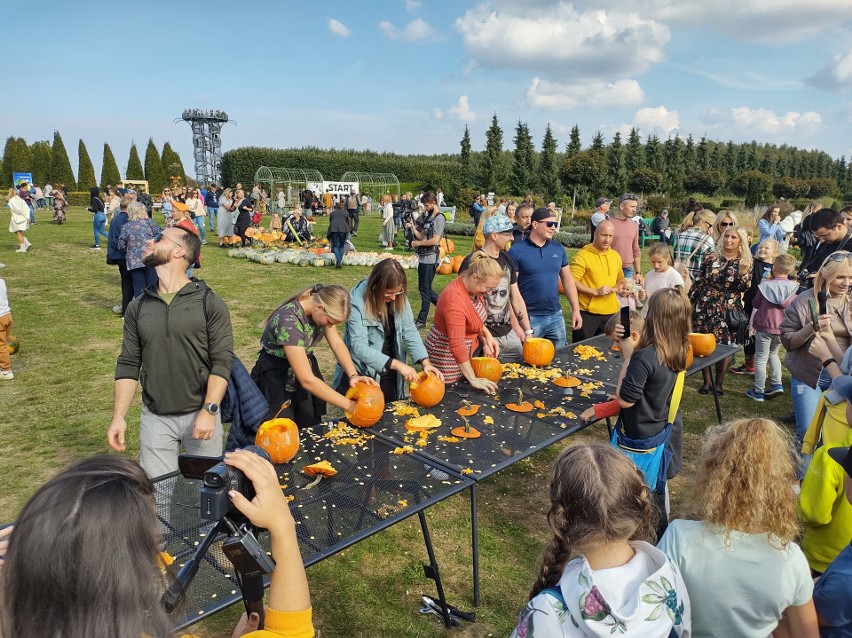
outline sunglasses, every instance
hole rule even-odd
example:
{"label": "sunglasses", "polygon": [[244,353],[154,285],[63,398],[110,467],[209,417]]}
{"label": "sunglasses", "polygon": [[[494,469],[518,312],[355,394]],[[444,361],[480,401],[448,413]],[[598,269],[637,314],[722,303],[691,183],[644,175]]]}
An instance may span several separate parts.
{"label": "sunglasses", "polygon": [[170,241],[180,248],[183,248],[182,244],[181,244],[167,236],[162,232],[158,232],[154,237],[154,242],[157,243],[161,241],[162,239],[166,239]]}
{"label": "sunglasses", "polygon": [[405,290],[400,290],[402,291],[385,291],[384,295],[390,297],[392,297],[391,296],[395,298],[401,295],[405,294]]}
{"label": "sunglasses", "polygon": [[839,263],[847,259],[852,259],[852,252],[846,251],[837,251],[837,252],[830,254],[826,259],[824,263],[828,263],[830,261]]}
{"label": "sunglasses", "polygon": [[719,225],[721,228],[730,227],[735,225],[734,222],[720,222]]}
{"label": "sunglasses", "polygon": [[549,228],[555,228],[559,225],[557,221],[542,221],[536,223],[541,223],[545,224]]}
{"label": "sunglasses", "polygon": [[630,194],[623,196],[620,200],[621,202],[628,201],[638,201],[638,197],[634,194]]}

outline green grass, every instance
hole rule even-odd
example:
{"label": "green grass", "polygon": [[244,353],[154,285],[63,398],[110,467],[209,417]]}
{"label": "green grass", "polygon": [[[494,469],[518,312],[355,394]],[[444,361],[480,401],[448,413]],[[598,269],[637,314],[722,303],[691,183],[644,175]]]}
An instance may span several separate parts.
{"label": "green grass", "polygon": [[[0,521],[11,520],[37,487],[74,459],[109,452],[104,435],[111,416],[114,365],[121,344],[122,322],[110,309],[120,300],[118,269],[105,265],[105,251],[89,251],[92,241],[90,215],[81,208],[71,208],[67,225],[56,226],[43,211],[28,235],[33,245],[28,254],[17,254],[14,236],[7,233],[0,242],[1,275],[7,282],[14,321],[13,332],[21,341],[21,351],[12,358],[15,380],[0,382],[0,467],[4,488],[0,494]],[[317,624],[324,636],[443,636],[447,633],[434,618],[420,618],[417,613],[421,594],[435,595],[433,583],[422,576],[421,564],[427,559],[416,517],[412,518],[308,569]],[[477,611],[480,621],[452,635],[476,636],[509,635],[535,574],[537,558],[546,540],[547,485],[550,467],[559,450],[554,447],[518,463],[479,485],[482,604]],[[230,258],[216,246],[215,234],[204,251],[204,268],[196,273],[227,301],[233,320],[236,352],[250,368],[258,352],[259,323],[284,298],[302,286],[318,282],[351,286],[369,274],[368,267],[306,268],[278,264],[267,266]],[[432,507],[427,514],[448,598],[460,608],[472,608],[469,501],[463,494]],[[676,514],[684,511],[684,496],[704,428],[716,421],[711,398],[696,393],[700,379],[689,379],[683,401],[685,431],[685,468],[671,484]],[[755,414],[777,417],[789,410],[789,397],[758,405],[743,396],[748,380],[728,376],[723,406],[725,419]],[[235,607],[205,622],[196,630],[204,636],[229,636],[239,610]],[[378,250],[379,219],[372,215],[363,217],[356,244],[360,250]],[[138,458],[138,395],[128,419],[128,456]],[[605,440],[605,429],[599,425],[570,440]],[[330,378],[333,363],[327,346],[317,351],[326,376]],[[419,310],[415,271],[409,271],[409,296],[415,311]],[[453,238],[462,254],[470,249],[471,238]],[[438,275],[435,289],[442,289],[452,278]],[[324,235],[325,218],[319,218],[317,232]]]}

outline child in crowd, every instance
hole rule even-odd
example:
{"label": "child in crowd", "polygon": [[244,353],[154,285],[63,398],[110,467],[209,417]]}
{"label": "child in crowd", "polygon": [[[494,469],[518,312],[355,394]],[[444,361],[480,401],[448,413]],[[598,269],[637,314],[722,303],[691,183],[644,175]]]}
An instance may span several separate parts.
{"label": "child in crowd", "polygon": [[[802,543],[802,548],[814,576],[820,575],[848,544],[852,533],[852,506],[847,500],[847,495],[844,489],[844,472],[842,467],[830,459],[835,448],[846,448],[852,445],[852,429],[847,428],[842,438],[833,442],[826,442],[816,450],[803,480],[799,500],[799,512],[805,527]],[[852,377],[844,375],[834,378],[831,389],[826,393],[829,403],[844,401],[847,423],[852,423]],[[852,586],[851,580],[846,586]],[[852,623],[852,614],[848,620]]]}
{"label": "child in crowd", "polygon": [[[658,290],[665,288],[673,288],[684,285],[683,277],[674,268],[670,248],[665,242],[658,242],[651,246],[648,253],[652,268],[645,276],[644,287],[638,290],[638,301],[643,304]],[[647,311],[644,304],[642,310],[643,318]]]}
{"label": "child in crowd", "polygon": [[[620,410],[619,403],[614,397],[608,401],[596,404],[584,411],[579,417],[585,422],[590,422],[612,417],[617,416]],[[644,319],[641,313],[635,310],[630,312],[630,339],[633,344],[634,348],[638,342],[644,327]],[[618,350],[618,342],[620,340],[616,333],[616,327],[620,321],[620,314],[614,314],[606,323],[604,329],[604,334],[614,341],[613,348]]]}
{"label": "child in crowd", "polygon": [[[766,239],[759,244],[755,252],[752,269],[752,278],[750,286],[743,296],[744,314],[751,316],[753,309],[753,301],[759,286],[766,278],[770,277],[772,268],[775,258],[784,252],[781,244],[773,239]],[[729,368],[733,374],[754,374],[755,366],[755,341],[754,337],[749,337],[744,344],[744,364]]]}
{"label": "child in crowd", "polygon": [[647,542],[653,538],[655,514],[651,494],[641,474],[629,459],[607,444],[572,445],[563,451],[555,463],[550,486],[551,506],[546,520],[554,536],[543,552],[538,576],[531,590],[530,600],[521,613],[512,637],[539,636],[583,637],[615,634],[650,638],[690,635],[691,622],[689,598],[679,571],[667,556]]}
{"label": "child in crowd", "polygon": [[[764,399],[771,399],[783,394],[781,361],[779,356],[780,342],[780,325],[784,317],[784,311],[797,295],[798,283],[788,277],[794,272],[796,261],[792,255],[786,253],[777,256],[772,263],[770,277],[759,284],[751,302],[752,307],[751,326],[755,332],[754,336],[755,352],[753,361],[754,369],[754,387],[745,392],[746,396],[761,403]],[[770,382],[768,390],[765,389],[768,363],[770,372]],[[775,240],[766,240],[758,247],[758,256],[767,242]]]}
{"label": "child in crowd", "polygon": [[13,379],[14,375],[11,368],[10,353],[8,344],[12,323],[12,317],[8,297],[6,284],[4,279],[0,278],[0,380],[6,380]]}
{"label": "child in crowd", "polygon": [[[277,211],[281,211],[285,210],[285,194],[282,187],[278,187],[277,191]],[[280,226],[279,229],[280,231]]]}
{"label": "child in crowd", "polygon": [[279,214],[276,209],[272,214],[269,226],[269,231],[282,231],[282,225]]}
{"label": "child in crowd", "polygon": [[[852,635],[852,545],[846,545],[817,581],[813,593],[814,602],[821,626],[821,636],[828,638],[841,638]],[[852,454],[848,446],[829,448],[828,454],[839,466],[844,486],[845,498],[852,503]]]}

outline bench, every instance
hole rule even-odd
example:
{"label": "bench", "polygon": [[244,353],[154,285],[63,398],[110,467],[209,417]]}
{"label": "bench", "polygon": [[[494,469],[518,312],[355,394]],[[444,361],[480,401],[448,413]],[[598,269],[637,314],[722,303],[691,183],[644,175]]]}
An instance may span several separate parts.
{"label": "bench", "polygon": [[648,234],[641,233],[641,226],[640,229],[640,234],[639,239],[640,247],[644,249],[646,240],[657,241],[661,241],[661,238],[659,234],[651,234],[650,231],[652,223],[654,219],[652,216],[648,218],[641,218],[645,225],[649,230]]}

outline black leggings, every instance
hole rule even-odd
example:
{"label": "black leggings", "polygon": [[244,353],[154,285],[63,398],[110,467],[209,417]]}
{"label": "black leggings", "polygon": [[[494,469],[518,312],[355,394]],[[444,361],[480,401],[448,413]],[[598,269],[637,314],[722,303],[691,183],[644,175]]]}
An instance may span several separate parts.
{"label": "black leggings", "polygon": [[245,234],[249,226],[236,226],[235,224],[234,230],[234,234],[240,237],[242,241],[241,244],[243,248],[250,242],[250,238],[247,238]]}

